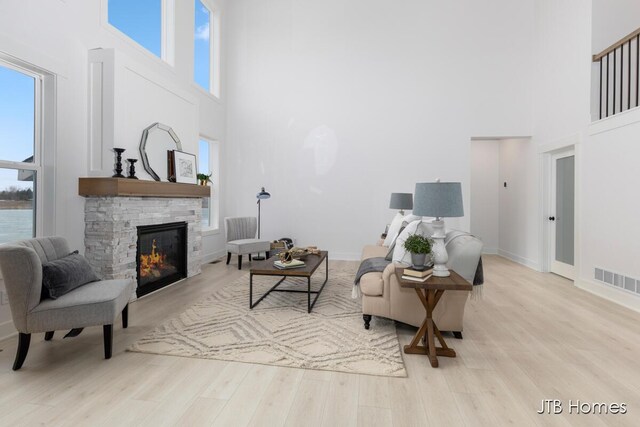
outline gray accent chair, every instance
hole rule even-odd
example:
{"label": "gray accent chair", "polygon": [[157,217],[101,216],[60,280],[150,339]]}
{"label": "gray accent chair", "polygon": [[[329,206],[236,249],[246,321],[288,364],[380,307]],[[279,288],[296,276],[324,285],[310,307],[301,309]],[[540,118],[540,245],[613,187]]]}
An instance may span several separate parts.
{"label": "gray accent chair", "polygon": [[227,266],[230,262],[232,254],[238,254],[238,269],[242,268],[242,256],[247,254],[251,262],[251,255],[265,252],[267,258],[269,258],[270,242],[268,241],[256,239],[257,225],[257,221],[256,217],[227,217],[225,220],[225,230],[227,257]]}
{"label": "gray accent chair", "polygon": [[123,328],[128,327],[128,302],[135,289],[135,282],[131,280],[106,280],[89,283],[73,290],[55,299],[41,299],[43,263],[64,257],[71,252],[66,240],[61,237],[46,237],[20,241],[0,246],[0,267],[9,301],[14,325],[20,334],[13,370],[17,370],[22,367],[29,348],[32,333],[45,332],[45,341],[51,340],[56,330],[73,329],[67,336],[75,336],[85,327],[103,325],[105,359],[111,358],[113,339],[113,325],[121,312]]}

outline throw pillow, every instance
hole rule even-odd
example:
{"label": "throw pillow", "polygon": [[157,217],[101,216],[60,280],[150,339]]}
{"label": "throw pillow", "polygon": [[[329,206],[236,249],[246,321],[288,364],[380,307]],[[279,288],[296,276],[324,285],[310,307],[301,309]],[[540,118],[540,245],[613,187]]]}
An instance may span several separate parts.
{"label": "throw pillow", "polygon": [[407,224],[408,224],[414,221],[424,219],[421,217],[416,215],[410,214],[409,214],[404,217],[403,221],[407,222]]}
{"label": "throw pillow", "polygon": [[394,262],[401,263],[407,265],[411,265],[411,254],[404,247],[404,243],[409,236],[409,235],[416,234],[422,235],[428,237],[432,236],[434,231],[432,225],[421,220],[416,220],[407,225],[396,240],[392,260]]}
{"label": "throw pillow", "polygon": [[55,299],[85,284],[99,280],[99,279],[85,258],[76,251],[62,258],[49,262],[43,263],[43,293],[49,297]]}
{"label": "throw pillow", "polygon": [[396,237],[393,241],[393,243],[389,246],[389,250],[386,256],[385,255],[385,260],[390,261],[392,261],[396,243],[397,241],[397,236],[399,236],[409,223],[403,221],[402,225]]}
{"label": "throw pillow", "polygon": [[388,228],[387,234],[383,243],[383,246],[388,247],[392,244],[393,240],[397,237],[399,229],[400,229],[404,218],[405,217],[398,212],[394,217]]}

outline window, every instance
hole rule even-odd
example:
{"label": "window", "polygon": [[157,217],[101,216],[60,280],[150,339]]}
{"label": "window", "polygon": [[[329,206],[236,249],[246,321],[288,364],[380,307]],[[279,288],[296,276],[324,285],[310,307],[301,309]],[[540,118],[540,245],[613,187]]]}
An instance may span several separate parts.
{"label": "window", "polygon": [[[199,142],[199,163],[198,167],[199,173],[207,174],[211,173],[209,165],[210,157],[210,147],[208,142],[201,139]],[[211,223],[210,218],[210,198],[203,198],[202,202],[202,228],[209,228]]]}
{"label": "window", "polygon": [[41,80],[38,76],[0,60],[0,123],[0,244],[21,239],[34,237],[36,233],[36,196],[39,169],[39,109]]}
{"label": "window", "polygon": [[211,230],[215,230],[219,228],[219,200],[218,196],[219,182],[219,152],[217,142],[210,141],[202,138],[199,140],[198,173],[211,174],[211,183],[209,184],[212,192],[211,197],[203,199],[202,210],[202,227],[204,231]]}
{"label": "window", "polygon": [[209,0],[195,0],[195,10],[194,25],[195,29],[194,40],[194,81],[200,86],[208,92],[218,97],[220,96],[220,60],[219,23],[220,19],[219,14],[213,9],[204,4]]}
{"label": "window", "polygon": [[211,13],[209,9],[204,6],[200,0],[195,0],[195,12],[194,61],[194,81],[206,90],[210,92],[211,66],[211,39],[210,35],[211,31]]}
{"label": "window", "polygon": [[174,7],[174,0],[108,0],[108,23],[153,54],[172,64],[173,60]]}

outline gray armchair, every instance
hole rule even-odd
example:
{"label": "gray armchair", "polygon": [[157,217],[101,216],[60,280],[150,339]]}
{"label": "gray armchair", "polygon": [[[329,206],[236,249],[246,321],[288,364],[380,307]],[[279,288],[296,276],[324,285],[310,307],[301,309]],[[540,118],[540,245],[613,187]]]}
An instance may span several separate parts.
{"label": "gray armchair", "polygon": [[109,359],[112,353],[113,333],[113,325],[121,312],[123,328],[127,328],[128,318],[128,303],[135,287],[135,282],[131,280],[106,280],[89,283],[73,290],[55,299],[41,299],[42,281],[42,263],[62,258],[71,252],[65,239],[60,237],[47,237],[20,241],[5,245],[0,245],[0,267],[9,301],[14,325],[19,333],[19,341],[13,371],[22,367],[29,348],[32,333],[45,332],[45,340],[51,340],[56,330],[73,329],[69,336],[76,336],[83,327],[103,325],[105,359]]}
{"label": "gray armchair", "polygon": [[257,225],[257,219],[254,217],[227,217],[225,220],[225,229],[227,257],[227,264],[229,264],[233,253],[238,255],[238,269],[242,268],[242,255],[248,255],[251,262],[251,254],[258,254],[261,252],[265,252],[267,258],[269,257],[270,245],[269,241],[256,239]]}

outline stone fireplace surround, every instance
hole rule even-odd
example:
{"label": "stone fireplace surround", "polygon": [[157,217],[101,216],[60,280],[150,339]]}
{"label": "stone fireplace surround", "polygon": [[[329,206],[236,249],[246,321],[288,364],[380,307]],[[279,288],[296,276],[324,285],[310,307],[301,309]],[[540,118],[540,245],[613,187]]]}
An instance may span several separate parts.
{"label": "stone fireplace surround", "polygon": [[[85,203],[85,256],[101,279],[136,279],[137,226],[162,224],[183,221],[187,223],[187,278],[199,274],[201,270],[201,257],[202,239],[201,226],[202,202],[200,198],[177,197],[138,197],[108,196],[104,197],[88,196]],[[135,294],[131,297],[135,299]]]}

